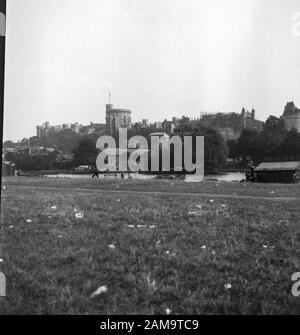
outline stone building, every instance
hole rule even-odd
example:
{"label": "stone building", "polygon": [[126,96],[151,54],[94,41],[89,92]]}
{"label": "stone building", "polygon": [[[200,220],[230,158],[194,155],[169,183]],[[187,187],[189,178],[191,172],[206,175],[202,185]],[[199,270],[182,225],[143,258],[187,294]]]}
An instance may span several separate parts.
{"label": "stone building", "polygon": [[255,111],[253,108],[251,112],[245,110],[245,108],[243,108],[241,114],[241,118],[243,125],[244,128],[253,128],[253,124],[255,120]]}
{"label": "stone building", "polygon": [[293,101],[286,104],[284,112],[282,118],[284,121],[286,129],[289,131],[293,128],[295,128],[299,133],[300,131],[300,109],[298,109]]}
{"label": "stone building", "polygon": [[203,126],[208,128],[212,128],[216,130],[221,134],[225,141],[230,140],[236,140],[240,135],[244,129],[258,130],[256,131],[260,132],[263,128],[263,122],[256,119],[256,113],[254,107],[251,112],[243,108],[241,113],[228,113],[206,114],[202,114],[200,121]]}
{"label": "stone building", "polygon": [[127,128],[127,129],[131,128],[131,111],[127,109],[115,109],[112,104],[107,104],[106,107],[106,131],[108,135],[112,136],[118,132],[119,128]]}
{"label": "stone building", "polygon": [[36,126],[36,136],[40,138],[45,137],[47,137],[52,134],[56,134],[60,131],[62,130],[66,130],[70,129],[74,132],[78,134],[80,134],[79,133],[83,127],[82,125],[77,122],[75,123],[69,124],[71,123],[65,123],[61,125],[50,125],[50,123],[49,122],[45,122],[41,125]]}

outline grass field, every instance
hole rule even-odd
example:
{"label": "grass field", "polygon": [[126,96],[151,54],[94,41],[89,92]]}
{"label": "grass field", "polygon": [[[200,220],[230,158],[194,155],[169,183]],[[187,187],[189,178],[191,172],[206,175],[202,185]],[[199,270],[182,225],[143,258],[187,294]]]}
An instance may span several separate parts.
{"label": "grass field", "polygon": [[[188,184],[181,181],[148,180],[114,181],[80,179],[4,178],[1,184],[6,187],[2,192],[2,246],[4,263],[0,265],[7,278],[7,297],[0,300],[0,314],[165,314],[168,309],[174,314],[300,314],[300,298],[291,296],[292,274],[300,271],[300,185],[273,185],[207,182],[200,184]],[[90,296],[101,286],[105,286],[106,291],[94,297]]]}

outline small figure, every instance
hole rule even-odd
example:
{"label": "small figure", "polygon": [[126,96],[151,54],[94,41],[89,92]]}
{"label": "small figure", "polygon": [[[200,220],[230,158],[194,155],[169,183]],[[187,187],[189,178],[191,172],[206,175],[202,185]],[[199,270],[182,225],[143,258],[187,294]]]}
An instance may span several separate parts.
{"label": "small figure", "polygon": [[293,175],[293,179],[294,183],[299,183],[300,181],[300,173],[299,172],[295,172]]}
{"label": "small figure", "polygon": [[95,176],[98,180],[99,176],[99,172],[97,168],[94,168],[93,171],[92,178],[95,178]]}
{"label": "small figure", "polygon": [[254,182],[255,180],[254,172],[255,166],[253,162],[254,161],[250,161],[248,164],[248,168],[246,174],[246,181]]}

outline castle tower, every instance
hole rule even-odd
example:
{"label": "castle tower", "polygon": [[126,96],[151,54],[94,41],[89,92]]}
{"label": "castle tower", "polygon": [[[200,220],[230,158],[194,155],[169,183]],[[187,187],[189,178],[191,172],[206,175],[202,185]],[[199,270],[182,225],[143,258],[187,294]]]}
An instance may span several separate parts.
{"label": "castle tower", "polygon": [[243,106],[241,113],[242,118],[245,118],[245,113],[246,111],[244,107]]}
{"label": "castle tower", "polygon": [[113,109],[113,105],[111,103],[111,93],[109,93],[109,102],[110,103],[106,104],[106,112],[108,112]]}
{"label": "castle tower", "polygon": [[40,126],[36,126],[36,135],[39,139],[42,135],[42,127]]}
{"label": "castle tower", "polygon": [[242,119],[243,128],[247,127],[246,126],[246,111],[244,107],[243,106],[241,113],[241,121]]}
{"label": "castle tower", "polygon": [[289,131],[294,128],[299,132],[300,132],[300,109],[298,109],[293,101],[286,104],[282,118],[284,121],[286,129]]}
{"label": "castle tower", "polygon": [[118,132],[119,128],[127,128],[127,129],[131,127],[131,111],[127,109],[115,109],[111,103],[110,99],[111,95],[109,93],[109,102],[106,106],[106,131],[107,135],[113,136],[114,135]]}

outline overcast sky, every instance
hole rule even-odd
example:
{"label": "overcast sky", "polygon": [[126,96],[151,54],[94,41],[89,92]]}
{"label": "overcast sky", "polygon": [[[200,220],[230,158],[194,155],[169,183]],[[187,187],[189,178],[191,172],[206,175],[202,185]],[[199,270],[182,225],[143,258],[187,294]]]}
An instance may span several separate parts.
{"label": "overcast sky", "polygon": [[280,116],[286,102],[293,99],[300,107],[300,39],[294,26],[300,19],[300,0],[114,0],[8,0],[7,17],[7,48],[4,138],[15,140],[35,135],[35,126],[49,120],[53,125],[65,122],[79,122],[83,124],[94,122],[105,122],[105,105],[108,101],[108,91],[112,93],[112,103],[117,107],[132,109],[133,122],[145,118],[160,121],[183,115],[198,117],[201,111],[240,112],[243,106],[249,109],[256,107],[258,119],[265,120],[269,114]]}

